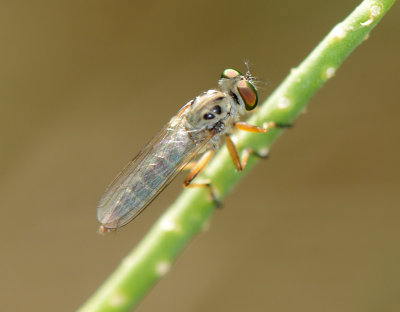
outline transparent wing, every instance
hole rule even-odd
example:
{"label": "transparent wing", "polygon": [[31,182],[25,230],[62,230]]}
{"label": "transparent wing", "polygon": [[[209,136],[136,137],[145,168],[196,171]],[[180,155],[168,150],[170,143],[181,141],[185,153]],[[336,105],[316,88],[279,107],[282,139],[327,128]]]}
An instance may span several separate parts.
{"label": "transparent wing", "polygon": [[176,118],[171,120],[159,133],[122,171],[114,180],[106,190],[99,202],[97,210],[97,217],[104,227],[111,229],[120,227],[128,223],[147,207],[150,203],[171,181],[177,174],[205,145],[212,138],[213,134],[207,131],[201,140],[193,141],[182,123],[185,106],[178,114]]}

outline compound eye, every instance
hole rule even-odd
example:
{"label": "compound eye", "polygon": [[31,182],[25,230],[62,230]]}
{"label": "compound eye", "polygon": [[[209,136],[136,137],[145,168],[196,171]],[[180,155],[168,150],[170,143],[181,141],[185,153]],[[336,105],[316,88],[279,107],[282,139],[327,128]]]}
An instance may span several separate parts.
{"label": "compound eye", "polygon": [[240,72],[234,69],[226,69],[222,72],[221,77],[222,78],[224,78],[229,79],[234,78],[240,75],[243,75]]}
{"label": "compound eye", "polygon": [[257,105],[258,101],[258,95],[256,90],[254,86],[249,81],[245,80],[240,80],[237,84],[237,89],[245,105],[246,110],[250,111],[254,109]]}

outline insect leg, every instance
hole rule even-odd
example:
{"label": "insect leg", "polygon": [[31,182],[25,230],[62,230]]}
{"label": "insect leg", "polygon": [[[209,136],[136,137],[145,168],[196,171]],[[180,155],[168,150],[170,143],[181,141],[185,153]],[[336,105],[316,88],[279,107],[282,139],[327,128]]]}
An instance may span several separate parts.
{"label": "insect leg", "polygon": [[193,183],[186,185],[184,183],[184,187],[187,188],[208,188],[211,198],[212,202],[214,203],[217,208],[221,208],[222,206],[221,202],[220,202],[215,193],[214,189],[210,180],[205,180],[200,183]]}
{"label": "insect leg", "polygon": [[262,127],[257,126],[248,124],[244,122],[237,122],[233,125],[238,129],[244,131],[256,133],[265,133],[272,128],[283,128],[290,127],[293,125],[287,124],[281,124],[273,122],[265,122]]}
{"label": "insect leg", "polygon": [[267,153],[263,153],[257,152],[250,148],[245,148],[242,153],[241,158],[241,162],[242,168],[245,168],[249,157],[251,155],[253,155],[259,158],[264,159],[268,158],[269,155],[267,151]]}
{"label": "insect leg", "polygon": [[[260,158],[267,158],[269,154],[265,153],[261,153],[257,152],[250,148],[244,149],[240,158],[236,148],[234,144],[229,135],[226,138],[227,147],[232,159],[235,166],[238,171],[242,171],[245,167],[249,158],[250,154],[254,155]],[[280,124],[273,122],[268,122],[264,123],[262,127],[251,125],[244,122],[236,122],[234,125],[237,129],[249,132],[258,133],[266,133],[270,128],[275,128],[292,127],[288,124]]]}
{"label": "insect leg", "polygon": [[233,161],[234,165],[238,171],[242,171],[245,167],[249,158],[250,154],[254,155],[260,158],[267,158],[269,154],[265,153],[259,153],[250,148],[246,148],[244,149],[240,158],[237,150],[230,136],[226,134],[226,144],[230,155]]}
{"label": "insect leg", "polygon": [[192,181],[201,171],[207,164],[210,160],[214,154],[214,151],[212,150],[208,150],[210,151],[207,151],[193,167],[184,182],[184,186],[187,187]]}
{"label": "insect leg", "polygon": [[188,166],[192,167],[191,171],[185,180],[183,184],[185,188],[192,188],[205,187],[209,189],[212,200],[218,208],[219,206],[220,208],[221,204],[220,202],[217,198],[211,184],[211,181],[209,180],[204,181],[200,183],[192,183],[196,176],[200,173],[210,160],[214,154],[215,153],[213,150],[209,150],[204,154],[196,164],[189,163]]}
{"label": "insect leg", "polygon": [[182,169],[183,170],[188,170],[192,171],[195,166],[196,166],[198,162],[194,161],[190,161],[190,162],[183,166]]}
{"label": "insect leg", "polygon": [[[230,136],[228,135],[227,134],[225,139],[228,150],[233,162],[234,166],[236,167],[237,171],[242,171],[243,169],[242,163],[240,158],[239,157],[237,150]],[[247,162],[247,159],[246,160]]]}

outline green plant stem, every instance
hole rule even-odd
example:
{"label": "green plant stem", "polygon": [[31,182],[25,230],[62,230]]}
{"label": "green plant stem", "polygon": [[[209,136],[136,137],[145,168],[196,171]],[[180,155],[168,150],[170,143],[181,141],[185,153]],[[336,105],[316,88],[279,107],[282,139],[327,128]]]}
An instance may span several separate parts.
{"label": "green plant stem", "polygon": [[[147,235],[133,251],[127,256],[116,270],[93,296],[81,307],[79,311],[130,311],[149,290],[152,285],[167,272],[181,250],[209,221],[210,216],[215,208],[206,189],[186,189],[154,225]],[[333,77],[339,66],[343,61],[360,43],[366,39],[370,31],[374,27],[393,4],[395,0],[385,0],[377,1],[365,0],[342,22],[335,26],[332,30],[297,68],[292,69],[290,73],[282,83],[254,114],[249,120],[250,124],[261,125],[266,121],[273,121],[287,124],[292,122],[304,108],[310,98],[329,78]],[[226,148],[222,148],[197,180],[210,179],[218,195],[221,200],[257,161],[257,157],[251,157],[244,172],[236,172]],[[283,130],[273,129],[265,134],[254,134],[242,132],[235,137],[236,144],[239,150],[245,147],[250,147],[258,151],[266,151]]]}

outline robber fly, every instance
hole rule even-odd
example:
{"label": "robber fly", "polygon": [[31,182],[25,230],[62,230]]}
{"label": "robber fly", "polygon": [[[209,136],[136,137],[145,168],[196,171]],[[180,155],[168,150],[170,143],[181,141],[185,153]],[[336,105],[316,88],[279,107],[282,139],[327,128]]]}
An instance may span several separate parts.
{"label": "robber fly", "polygon": [[149,204],[198,153],[205,153],[194,166],[184,182],[184,187],[199,186],[210,187],[210,183],[197,184],[191,183],[212,157],[215,151],[224,139],[237,170],[241,171],[245,166],[250,150],[245,150],[240,158],[230,135],[233,127],[246,131],[262,133],[277,125],[272,122],[266,123],[261,127],[250,125],[239,121],[240,117],[257,106],[258,96],[254,83],[254,77],[248,72],[244,75],[233,69],[227,69],[222,72],[217,88],[204,92],[186,104],[181,109],[147,146],[131,161],[115,179],[107,189],[99,201],[97,212],[98,219],[101,223],[100,232],[107,232],[125,225],[132,220],[149,205]]}

